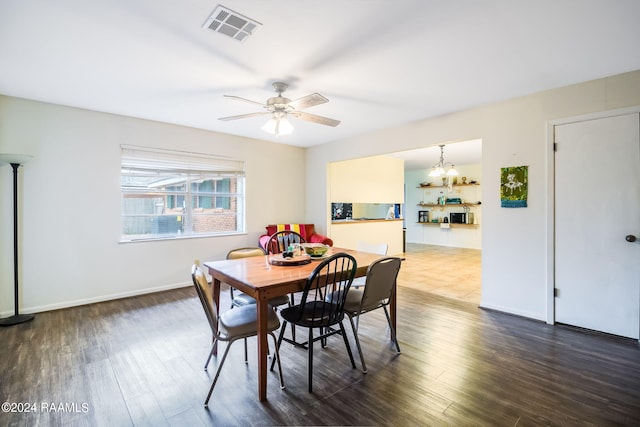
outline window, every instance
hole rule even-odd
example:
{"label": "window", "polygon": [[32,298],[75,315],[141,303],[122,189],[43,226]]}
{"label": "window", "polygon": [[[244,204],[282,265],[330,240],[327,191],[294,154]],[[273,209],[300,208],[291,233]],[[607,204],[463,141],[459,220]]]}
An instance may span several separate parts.
{"label": "window", "polygon": [[244,162],[230,159],[201,154],[127,146],[123,146],[121,157],[122,228],[121,241],[128,241],[240,233],[244,231],[245,216],[244,205]]}

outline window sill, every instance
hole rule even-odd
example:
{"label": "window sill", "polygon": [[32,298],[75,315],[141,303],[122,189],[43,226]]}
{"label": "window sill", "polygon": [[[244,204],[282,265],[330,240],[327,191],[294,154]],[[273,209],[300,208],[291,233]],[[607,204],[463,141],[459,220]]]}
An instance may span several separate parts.
{"label": "window sill", "polygon": [[246,232],[229,232],[227,233],[204,234],[194,235],[166,236],[152,237],[145,238],[127,239],[128,240],[122,239],[117,242],[120,244],[136,243],[145,242],[170,241],[175,240],[195,239],[208,238],[213,238],[230,236],[241,235],[246,235]]}

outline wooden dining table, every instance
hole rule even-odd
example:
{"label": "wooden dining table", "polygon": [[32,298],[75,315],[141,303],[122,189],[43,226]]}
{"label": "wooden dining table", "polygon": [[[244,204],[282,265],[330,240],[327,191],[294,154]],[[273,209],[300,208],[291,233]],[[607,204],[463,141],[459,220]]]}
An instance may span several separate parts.
{"label": "wooden dining table", "polygon": [[[264,402],[267,398],[267,360],[268,354],[267,331],[268,310],[273,310],[268,304],[268,300],[275,297],[302,291],[309,276],[323,259],[314,260],[310,263],[301,265],[272,265],[269,260],[272,255],[261,256],[236,259],[204,262],[204,264],[212,278],[212,291],[215,307],[219,307],[221,283],[225,283],[255,298],[258,324],[258,343],[257,347],[258,357],[258,399]],[[326,254],[347,253],[355,257],[357,267],[355,277],[361,277],[366,275],[368,267],[376,260],[382,258],[382,255],[347,249],[332,247]],[[394,288],[390,304],[390,314],[392,325],[396,330],[396,297]]]}

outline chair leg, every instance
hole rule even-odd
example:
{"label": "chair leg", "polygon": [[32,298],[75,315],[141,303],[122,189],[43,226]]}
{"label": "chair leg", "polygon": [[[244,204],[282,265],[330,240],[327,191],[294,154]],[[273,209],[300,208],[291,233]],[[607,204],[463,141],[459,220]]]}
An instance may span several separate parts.
{"label": "chair leg", "polygon": [[[287,323],[286,321],[283,321],[282,326],[281,325],[279,336],[276,345],[276,353],[278,354],[278,358],[279,358],[279,354],[278,352],[282,342]],[[274,371],[273,370],[275,363],[275,357],[272,361],[270,368],[270,371]]]}
{"label": "chair leg", "polygon": [[395,345],[397,352],[397,353],[401,353],[401,351],[398,342],[395,329],[393,328],[389,314],[386,306],[383,306],[383,307],[388,323],[391,333],[391,338]]}
{"label": "chair leg", "polygon": [[358,352],[360,356],[360,360],[362,365],[362,371],[365,375],[367,372],[367,370],[362,350],[358,335],[357,329],[354,323],[352,316],[348,316],[352,329],[355,339]]}
{"label": "chair leg", "polygon": [[212,394],[213,390],[215,386],[221,371],[221,369],[224,363],[230,348],[234,341],[230,341],[227,345],[225,351],[221,360],[218,365],[218,367],[212,383],[209,390],[208,394],[204,403],[204,407],[208,409],[208,403]]}
{"label": "chair leg", "polygon": [[[290,297],[289,307],[293,307],[295,304],[295,302],[294,293],[292,293],[291,292]],[[292,324],[291,327],[292,331],[291,333],[293,342],[296,342],[295,325]]]}
{"label": "chair leg", "polygon": [[[280,387],[281,389],[285,389],[284,381],[283,380],[283,376],[280,358],[279,356],[279,352],[277,347],[277,343],[275,335],[271,332],[269,334],[273,339],[274,344],[275,348],[275,358],[277,361],[278,366],[280,383]],[[272,370],[273,366],[271,369]]]}
{"label": "chair leg", "polygon": [[[326,337],[321,337],[321,347],[324,348],[327,346],[327,341]],[[328,332],[328,329],[330,328],[322,328],[321,326],[320,330],[320,334],[323,335]]]}
{"label": "chair leg", "polygon": [[245,364],[248,364],[248,357],[247,342],[247,338],[244,338],[244,358]]}
{"label": "chair leg", "polygon": [[309,393],[312,393],[312,383],[313,361],[313,328],[309,328],[308,345],[308,389]]}
{"label": "chair leg", "polygon": [[212,343],[211,349],[210,351],[204,367],[204,370],[207,371],[208,369],[208,365],[214,353],[216,348],[217,341],[215,338]]}
{"label": "chair leg", "polygon": [[356,368],[355,360],[354,360],[352,352],[347,338],[346,331],[344,327],[342,320],[339,324],[340,326],[341,333],[351,362],[352,368]]}

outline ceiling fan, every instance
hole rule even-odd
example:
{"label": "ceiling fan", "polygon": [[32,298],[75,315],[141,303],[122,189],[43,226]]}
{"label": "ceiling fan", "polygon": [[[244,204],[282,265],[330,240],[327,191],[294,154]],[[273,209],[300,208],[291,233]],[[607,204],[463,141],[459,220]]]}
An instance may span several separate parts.
{"label": "ceiling fan", "polygon": [[335,127],[340,124],[339,120],[329,118],[301,111],[300,110],[328,102],[329,100],[323,96],[317,93],[310,94],[292,101],[282,95],[288,87],[287,83],[279,82],[274,82],[273,87],[277,94],[275,97],[268,98],[264,104],[258,102],[232,95],[223,95],[226,97],[253,104],[263,107],[265,111],[256,112],[245,114],[219,118],[219,120],[227,121],[246,118],[263,115],[271,115],[270,120],[261,128],[264,130],[277,136],[291,134],[293,130],[293,126],[287,121],[287,116],[289,116],[319,124]]}

